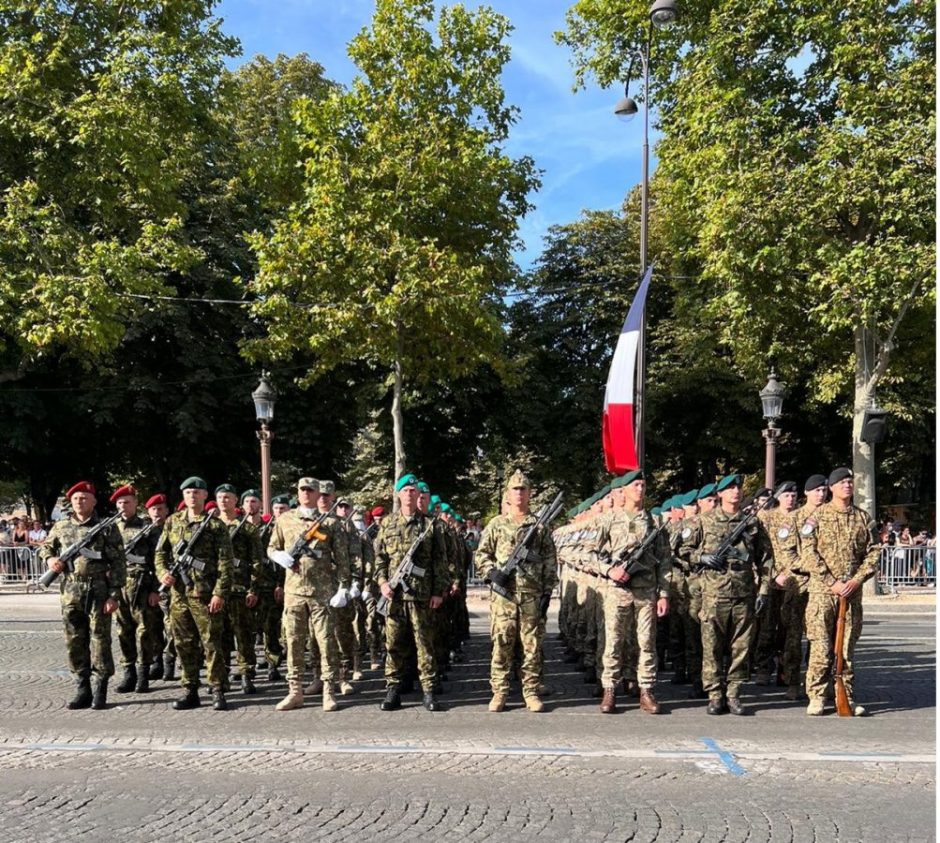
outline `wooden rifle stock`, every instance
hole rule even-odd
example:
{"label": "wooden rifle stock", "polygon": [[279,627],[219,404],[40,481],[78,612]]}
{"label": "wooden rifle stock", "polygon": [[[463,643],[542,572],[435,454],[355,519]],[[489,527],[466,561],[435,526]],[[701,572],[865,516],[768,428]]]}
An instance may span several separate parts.
{"label": "wooden rifle stock", "polygon": [[853,712],[849,702],[843,678],[844,662],[843,651],[845,632],[845,622],[847,606],[847,601],[845,597],[840,595],[834,647],[835,664],[834,669],[835,698],[837,714],[842,717],[853,717]]}

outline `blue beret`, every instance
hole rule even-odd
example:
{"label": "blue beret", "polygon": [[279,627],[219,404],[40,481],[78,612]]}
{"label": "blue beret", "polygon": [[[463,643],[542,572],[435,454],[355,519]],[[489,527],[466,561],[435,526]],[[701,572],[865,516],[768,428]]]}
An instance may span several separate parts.
{"label": "blue beret", "polygon": [[720,492],[725,490],[732,486],[741,486],[741,477],[737,474],[731,474],[721,479],[717,484],[716,491]]}

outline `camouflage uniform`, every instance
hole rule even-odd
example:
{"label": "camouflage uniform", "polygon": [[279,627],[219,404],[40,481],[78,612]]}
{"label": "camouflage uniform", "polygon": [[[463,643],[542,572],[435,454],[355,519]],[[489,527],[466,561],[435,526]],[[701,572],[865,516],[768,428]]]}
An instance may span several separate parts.
{"label": "camouflage uniform", "polygon": [[[639,656],[635,668],[639,688],[650,690],[655,684],[657,672],[656,633],[656,600],[669,597],[672,563],[668,540],[664,531],[660,533],[653,546],[645,552],[641,562],[643,567],[634,572],[625,587],[609,579],[603,592],[605,620],[602,683],[604,689],[613,689],[622,678],[623,660],[628,641],[636,638]],[[600,573],[607,578],[613,566],[610,561],[637,545],[656,528],[650,515],[644,511],[633,513],[618,509],[600,517],[598,525],[599,543],[602,551]]]}
{"label": "camouflage uniform", "polygon": [[[59,575],[61,605],[70,670],[75,678],[87,680],[94,673],[97,681],[106,680],[114,674],[111,640],[111,615],[104,614],[102,607],[108,598],[120,601],[121,585],[126,579],[125,557],[119,529],[113,527],[99,534],[74,562],[75,573],[64,572]],[[79,540],[101,520],[94,512],[86,521],[79,522],[74,514],[54,523],[37,555],[44,561],[57,556],[68,547]]]}
{"label": "camouflage uniform", "polygon": [[[531,558],[518,566],[510,583],[514,599],[507,599],[492,590],[490,597],[490,613],[492,642],[491,687],[494,694],[508,695],[515,641],[518,635],[522,642],[523,656],[521,671],[523,694],[527,697],[538,697],[542,663],[540,630],[541,626],[540,602],[544,595],[550,596],[557,582],[555,546],[550,531],[542,527],[530,545]],[[490,572],[504,564],[518,543],[537,519],[531,512],[520,523],[507,515],[496,516],[485,526],[476,555],[479,576],[486,578]]]}
{"label": "camouflage uniform", "polygon": [[[199,687],[200,641],[205,654],[208,684],[215,689],[225,689],[226,670],[222,652],[223,613],[209,613],[208,604],[214,595],[225,601],[229,599],[232,577],[232,547],[227,527],[214,517],[190,552],[206,567],[201,571],[191,569],[188,574],[192,584],[188,588],[179,576],[173,586],[170,607],[171,626],[181,670],[181,686],[191,691]],[[189,540],[207,516],[205,512],[195,520],[190,521],[188,509],[169,515],[162,531],[155,555],[156,574],[160,580],[171,571],[176,559],[175,547],[182,540]]]}
{"label": "camouflage uniform", "polygon": [[772,580],[781,573],[789,573],[798,558],[798,540],[794,512],[787,512],[781,507],[764,511],[758,515],[765,527],[771,542],[774,561],[768,605],[758,620],[754,664],[760,680],[767,679],[772,672],[775,656],[778,661],[778,667],[785,673],[783,653],[788,619],[783,614],[783,606],[788,590],[777,587]]}
{"label": "camouflage uniform", "polygon": [[[809,663],[806,678],[806,693],[811,701],[822,701],[830,679],[839,597],[831,593],[830,588],[839,581],[850,579],[861,584],[876,574],[879,552],[877,532],[873,521],[864,511],[852,505],[843,511],[832,502],[820,505],[800,529],[800,569],[809,573],[809,597],[806,615],[807,635],[811,643]],[[862,628],[862,590],[860,586],[847,601],[846,630],[843,645],[843,678],[849,699],[854,701],[854,649]]]}
{"label": "camouflage uniform", "polygon": [[445,546],[447,559],[445,581],[443,587],[445,595],[444,603],[439,611],[433,614],[436,660],[441,673],[450,665],[450,652],[453,648],[451,631],[455,600],[451,594],[451,587],[460,585],[460,569],[462,558],[459,545],[460,541],[455,529],[449,524],[437,518],[438,529],[441,531]]}
{"label": "camouflage uniform", "polygon": [[[149,671],[163,624],[163,615],[159,606],[151,607],[148,602],[148,596],[159,588],[154,565],[154,554],[160,531],[152,531],[140,540],[130,553],[126,554],[127,575],[116,615],[120,648],[122,653],[121,664],[126,667],[131,667],[140,662],[144,671]],[[150,522],[136,514],[129,519],[119,518],[117,525],[121,535],[123,545],[126,546],[148,527]],[[138,599],[131,605],[135,592]]]}
{"label": "camouflage uniform", "polygon": [[797,552],[788,569],[775,560],[775,573],[786,573],[789,579],[781,606],[781,620],[786,630],[783,652],[784,671],[788,685],[792,687],[801,685],[802,639],[806,627],[805,618],[809,595],[809,574],[802,569],[800,562],[800,543],[801,529],[816,510],[816,505],[807,503],[792,514],[792,528],[797,538]]}
{"label": "camouflage uniform", "polygon": [[[305,652],[309,638],[313,640],[319,663],[319,678],[325,682],[333,682],[338,671],[339,657],[333,619],[328,602],[340,586],[348,586],[350,579],[348,544],[345,533],[337,520],[320,525],[321,539],[314,539],[308,545],[300,559],[298,571],[286,571],[284,590],[283,626],[287,652],[287,680],[299,684],[303,678]],[[309,530],[318,516],[315,510],[298,509],[283,513],[277,518],[269,546],[269,552],[279,550],[290,551],[297,540]]]}
{"label": "camouflage uniform", "polygon": [[259,599],[255,612],[258,628],[263,636],[265,659],[270,668],[275,668],[280,665],[284,657],[284,649],[281,642],[282,614],[283,602],[275,601],[275,589],[284,589],[285,569],[268,558],[267,551],[274,525],[265,524],[260,526],[256,525],[262,546],[262,562],[256,585],[256,592]]}
{"label": "camouflage uniform", "polygon": [[[747,659],[754,617],[754,593],[756,580],[759,593],[766,598],[769,588],[769,577],[772,560],[770,541],[763,526],[757,519],[742,512],[732,515],[719,508],[700,515],[689,539],[692,563],[697,565],[702,555],[714,553],[727,535],[744,519],[749,519],[749,525],[728,556],[728,570],[721,572],[705,568],[700,575],[702,601],[701,620],[703,652],[702,676],[704,689],[712,700],[721,700],[724,683],[728,698],[737,699],[748,675]],[[731,659],[725,677],[724,662],[726,655]]]}
{"label": "camouflage uniform", "polygon": [[235,516],[228,521],[220,511],[219,517],[229,530],[233,554],[230,596],[224,611],[228,635],[225,646],[226,664],[230,661],[232,638],[236,655],[239,676],[254,678],[256,669],[255,648],[256,611],[247,606],[248,595],[258,596],[259,583],[264,575],[262,561],[262,546],[259,529],[248,521]]}
{"label": "camouflage uniform", "polygon": [[[385,677],[388,689],[397,688],[405,676],[409,651],[412,645],[416,648],[419,674],[422,687],[426,694],[433,692],[437,671],[434,646],[433,626],[429,604],[431,596],[442,596],[449,583],[447,571],[447,553],[442,533],[432,527],[412,556],[416,567],[424,569],[424,576],[411,576],[408,581],[410,591],[396,590],[390,602],[385,625],[386,658]],[[418,512],[409,517],[397,512],[384,518],[375,541],[376,581],[380,587],[392,578],[410,547],[428,526],[428,516]]]}

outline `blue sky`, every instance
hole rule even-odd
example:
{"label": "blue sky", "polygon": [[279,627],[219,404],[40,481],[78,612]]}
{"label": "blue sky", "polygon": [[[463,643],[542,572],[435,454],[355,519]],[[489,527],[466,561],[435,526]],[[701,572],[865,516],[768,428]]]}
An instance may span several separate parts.
{"label": "blue sky", "polygon": [[[503,76],[508,101],[522,109],[520,119],[513,131],[507,151],[514,156],[531,155],[543,173],[543,187],[533,197],[535,208],[521,223],[520,232],[526,246],[516,255],[521,267],[528,268],[541,252],[543,237],[550,225],[576,220],[583,209],[618,209],[627,191],[641,179],[642,119],[624,124],[613,116],[613,106],[622,94],[622,88],[601,89],[594,83],[574,94],[568,49],[554,44],[552,33],[564,27],[564,16],[571,0],[491,0],[486,4],[508,17],[516,28],[510,39],[512,58]],[[224,31],[241,39],[244,54],[241,62],[259,53],[272,57],[280,52],[290,55],[304,52],[324,66],[328,77],[347,84],[357,71],[346,55],[346,43],[372,19],[373,2],[365,0],[222,0],[215,11],[225,20]],[[479,5],[471,1],[464,4],[472,9]]]}

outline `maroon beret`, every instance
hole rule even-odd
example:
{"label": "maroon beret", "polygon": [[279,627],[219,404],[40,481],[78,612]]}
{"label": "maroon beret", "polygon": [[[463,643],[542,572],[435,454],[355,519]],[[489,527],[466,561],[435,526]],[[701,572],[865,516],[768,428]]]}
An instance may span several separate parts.
{"label": "maroon beret", "polygon": [[81,492],[96,495],[96,490],[93,484],[88,481],[80,481],[76,483],[67,491],[66,496],[70,498],[73,494]]}
{"label": "maroon beret", "polygon": [[121,485],[118,489],[116,489],[109,499],[111,503],[116,503],[119,498],[126,496],[137,496],[137,491],[131,484]]}
{"label": "maroon beret", "polygon": [[166,495],[162,493],[157,493],[159,494],[155,494],[147,500],[145,504],[145,508],[150,508],[150,507],[162,504],[167,504],[167,500]]}

